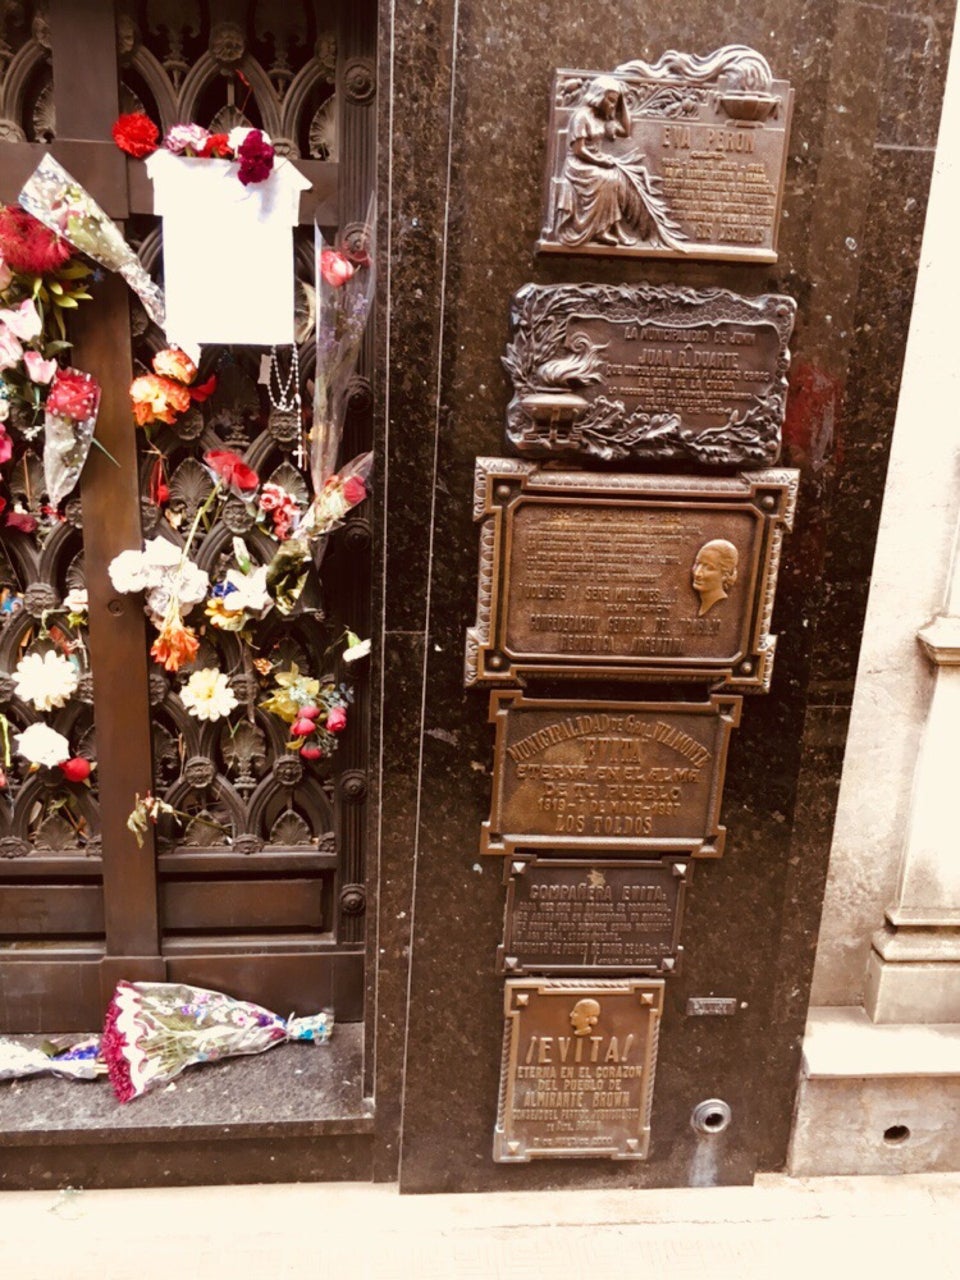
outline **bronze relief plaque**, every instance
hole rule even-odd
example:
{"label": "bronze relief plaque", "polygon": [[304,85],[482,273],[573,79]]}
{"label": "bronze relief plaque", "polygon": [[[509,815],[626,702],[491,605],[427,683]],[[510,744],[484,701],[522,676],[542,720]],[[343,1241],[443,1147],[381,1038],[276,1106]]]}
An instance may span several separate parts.
{"label": "bronze relief plaque", "polygon": [[515,294],[511,311],[512,340],[503,359],[515,391],[507,410],[507,441],[525,457],[588,456],[607,461],[675,461],[702,466],[770,466],[779,455],[787,392],[788,346],[797,304],[785,295],[742,296],[723,289],[697,290],[666,285],[528,285]]}
{"label": "bronze relief plaque", "polygon": [[505,988],[505,1027],[498,1113],[494,1142],[495,1162],[526,1162],[536,1157],[643,1159],[648,1154],[652,1097],[664,979],[582,980],[508,979]]}
{"label": "bronze relief plaque", "polygon": [[679,941],[685,888],[692,875],[692,863],[678,857],[644,861],[563,859],[525,855],[512,858],[505,864],[507,896],[503,945],[498,949],[498,971],[518,975],[529,973],[545,974],[639,972],[662,974],[676,972],[682,951]]}
{"label": "bronze relief plaque", "polygon": [[775,262],[793,95],[789,83],[775,79],[764,56],[745,46],[726,46],[705,57],[670,51],[652,65],[636,59],[608,72],[560,68],[554,78],[548,138],[544,220],[538,245],[540,251],[607,255]]}
{"label": "bronze relief plaque", "polygon": [[726,477],[632,475],[539,469],[535,464],[513,459],[479,458],[476,463],[474,516],[481,522],[477,623],[467,633],[465,683],[514,683],[529,677],[601,678],[711,681],[733,691],[768,690],[776,641],[770,629],[783,530],[792,526],[799,472],[766,470]]}
{"label": "bronze relief plaque", "polygon": [[725,833],[719,819],[730,732],[739,724],[742,698],[716,694],[705,703],[610,702],[529,698],[519,691],[497,690],[491,694],[490,717],[496,728],[491,817],[482,827],[481,852],[512,856],[517,848],[578,851],[604,849],[614,856],[638,849],[681,852],[703,857],[721,855]]}

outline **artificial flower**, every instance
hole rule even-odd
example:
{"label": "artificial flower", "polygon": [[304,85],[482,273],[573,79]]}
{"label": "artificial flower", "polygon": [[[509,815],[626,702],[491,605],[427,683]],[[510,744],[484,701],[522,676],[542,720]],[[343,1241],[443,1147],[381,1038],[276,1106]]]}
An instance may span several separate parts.
{"label": "artificial flower", "polygon": [[158,421],[171,425],[190,407],[191,397],[189,389],[173,379],[147,373],[134,379],[130,387],[130,394],[135,420],[139,427]]}
{"label": "artificial flower", "polygon": [[363,478],[357,475],[345,477],[342,484],[342,490],[345,501],[352,507],[365,500],[367,492]]}
{"label": "artificial flower", "polygon": [[15,737],[17,753],[23,757],[32,765],[53,768],[70,758],[70,747],[68,739],[42,722],[36,722]]}
{"label": "artificial flower", "polygon": [[19,508],[15,509],[7,514],[5,522],[6,527],[28,534],[35,532],[37,528],[37,519]]}
{"label": "artificial flower", "polygon": [[116,120],[112,128],[112,135],[116,144],[121,150],[137,159],[143,159],[156,151],[159,138],[159,128],[148,116],[140,111],[122,115]]}
{"label": "artificial flower", "polygon": [[195,155],[200,154],[210,135],[207,129],[197,124],[178,124],[171,127],[165,136],[163,144],[166,149],[176,154],[185,154],[189,152]]}
{"label": "artificial flower", "polygon": [[260,704],[261,709],[271,712],[292,725],[299,717],[300,708],[314,703],[320,691],[320,681],[301,675],[297,663],[291,662],[290,669],[275,673],[276,689],[270,697]]}
{"label": "artificial flower", "polygon": [[5,371],[17,367],[21,361],[24,353],[22,345],[13,332],[5,326],[0,325],[0,371]]}
{"label": "artificial flower", "polygon": [[289,537],[295,522],[299,516],[300,510],[295,498],[283,487],[275,483],[267,482],[263,486],[259,499],[259,508],[270,515],[273,525],[273,533],[279,541],[284,541]]}
{"label": "artificial flower", "polygon": [[13,440],[0,422],[0,466],[11,459],[13,452]]}
{"label": "artificial flower", "polygon": [[271,144],[271,137],[264,130],[256,130],[251,126],[236,126],[228,133],[228,146],[234,154],[238,153],[240,147],[252,133],[258,132],[265,143]]}
{"label": "artificial flower", "polygon": [[259,484],[259,478],[256,472],[245,463],[236,453],[222,450],[211,450],[204,454],[204,460],[217,479],[223,482],[238,496],[245,497],[255,491]]}
{"label": "artificial flower", "polygon": [[343,707],[338,705],[333,707],[329,713],[325,725],[328,732],[333,733],[339,733],[347,726],[347,719],[346,712]]}
{"label": "artificial flower", "polygon": [[217,379],[214,374],[205,382],[198,385],[190,385],[189,392],[192,400],[199,403],[205,402],[213,393],[216,389],[217,383]]}
{"label": "artificial flower", "polygon": [[59,763],[59,768],[68,782],[75,783],[82,783],[89,778],[92,768],[90,761],[82,757],[73,757]]}
{"label": "artificial flower", "polygon": [[338,288],[347,282],[355,273],[356,268],[350,260],[343,254],[329,248],[321,250],[320,257],[320,272],[323,279],[330,287]]}
{"label": "artificial flower", "polygon": [[0,256],[0,294],[9,287],[13,280],[13,273],[5,261]]}
{"label": "artificial flower", "polygon": [[224,133],[215,133],[210,135],[201,150],[200,155],[205,158],[218,158],[233,159],[233,152],[230,146],[228,135]]}
{"label": "artificial flower", "polygon": [[192,673],[186,685],[181,691],[181,701],[186,710],[199,720],[214,722],[231,713],[238,704],[236,696],[230,687],[227,676],[215,668],[203,668]]}
{"label": "artificial flower", "polygon": [[185,626],[178,613],[174,613],[164,620],[164,624],[150,651],[152,657],[168,671],[175,672],[184,664],[190,662],[195,658],[199,648],[199,640],[191,628]]}
{"label": "artificial flower", "polygon": [[0,206],[0,253],[7,267],[14,272],[37,276],[55,272],[72,257],[72,248],[64,239],[17,205]]}
{"label": "artificial flower", "polygon": [[63,707],[78,687],[79,675],[75,664],[54,650],[42,654],[29,652],[17,665],[14,676],[16,693],[23,701],[31,703],[37,711],[45,712]]}
{"label": "artificial flower", "polygon": [[16,308],[8,308],[0,309],[0,322],[16,335],[22,342],[33,340],[41,335],[43,326],[41,318],[33,298],[24,298]]}
{"label": "artificial flower", "polygon": [[144,589],[146,585],[145,569],[142,551],[127,549],[113,558],[108,567],[108,573],[115,590],[122,594],[132,594]]}
{"label": "artificial flower", "polygon": [[45,360],[39,352],[29,349],[24,351],[23,360],[30,380],[37,385],[48,385],[57,371],[57,364],[55,359]]}
{"label": "artificial flower", "polygon": [[253,129],[247,135],[236,150],[236,155],[240,162],[238,173],[239,180],[244,185],[260,182],[269,177],[274,165],[274,149],[261,130]]}
{"label": "artificial flower", "polygon": [[371,648],[371,642],[369,638],[362,641],[352,633],[348,633],[348,646],[342,654],[342,659],[345,663],[350,664],[369,655]]}
{"label": "artificial flower", "polygon": [[177,812],[172,805],[149,792],[142,799],[137,792],[135,796],[135,805],[127,820],[126,826],[135,835],[139,849],[143,847],[149,824],[156,825],[160,817],[166,815],[176,816]]}
{"label": "artificial flower", "polygon": [[152,361],[152,366],[156,374],[166,378],[172,378],[185,384],[191,384],[197,376],[197,365],[181,348],[169,347],[163,349],[155,354]]}
{"label": "artificial flower", "polygon": [[90,418],[96,411],[99,401],[100,388],[98,383],[90,376],[71,369],[59,369],[53,380],[45,404],[47,411],[78,422],[82,422]]}
{"label": "artificial flower", "polygon": [[247,574],[232,569],[227,571],[225,581],[232,589],[226,597],[226,605],[229,611],[243,611],[258,615],[273,602],[267,590],[266,583],[267,566],[264,565]]}
{"label": "artificial flower", "polygon": [[238,632],[242,630],[246,621],[246,615],[242,612],[232,612],[226,608],[226,601],[229,593],[223,591],[219,594],[212,594],[205,607],[205,613],[210,624],[220,630],[230,632]]}
{"label": "artificial flower", "polygon": [[88,611],[88,591],[84,588],[73,588],[64,598],[63,603],[63,607],[68,613],[76,615],[83,614]]}
{"label": "artificial flower", "polygon": [[[178,612],[182,618],[198,603],[205,598],[209,589],[209,576],[189,559],[184,559],[175,570],[164,571],[153,586],[148,582],[145,598],[145,609],[154,624],[161,628],[175,600]],[[148,578],[151,572],[147,569]]]}
{"label": "artificial flower", "polygon": [[10,403],[7,397],[7,384],[0,381],[0,423],[4,423],[9,419],[10,413]]}

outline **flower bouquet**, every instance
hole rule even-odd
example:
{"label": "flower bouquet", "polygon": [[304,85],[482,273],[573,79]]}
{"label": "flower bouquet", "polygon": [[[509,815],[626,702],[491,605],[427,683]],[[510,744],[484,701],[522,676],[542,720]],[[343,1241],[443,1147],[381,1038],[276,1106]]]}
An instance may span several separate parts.
{"label": "flower bouquet", "polygon": [[329,1010],[308,1017],[283,1019],[256,1004],[237,1000],[224,994],[183,984],[122,982],[118,984],[106,1015],[100,1048],[116,1097],[123,1103],[171,1081],[192,1065],[240,1055],[259,1054],[283,1042],[298,1040],[320,1044],[329,1041],[335,1020]]}
{"label": "flower bouquet", "polygon": [[18,1079],[40,1074],[48,1074],[67,1079],[88,1081],[97,1079],[107,1073],[107,1066],[99,1057],[99,1038],[88,1037],[66,1048],[52,1042],[46,1042],[38,1048],[27,1047],[5,1038],[0,1038],[0,1081]]}
{"label": "flower bouquet", "polygon": [[55,509],[77,484],[93,440],[100,400],[100,385],[90,375],[72,368],[58,369],[52,379],[44,408],[44,446],[43,459],[45,483],[50,506]]}

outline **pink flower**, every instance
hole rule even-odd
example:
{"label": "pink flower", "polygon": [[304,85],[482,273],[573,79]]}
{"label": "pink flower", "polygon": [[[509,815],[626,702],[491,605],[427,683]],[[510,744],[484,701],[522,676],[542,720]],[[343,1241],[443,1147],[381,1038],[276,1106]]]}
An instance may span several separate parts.
{"label": "pink flower", "polygon": [[[13,441],[6,431],[2,424],[0,424],[0,464],[8,462],[12,456],[13,450]],[[1,513],[4,507],[0,507]]]}
{"label": "pink flower", "polygon": [[171,127],[164,139],[164,147],[175,154],[184,154],[188,152],[198,155],[205,145],[209,137],[209,131],[202,126],[195,124],[178,124]]}
{"label": "pink flower", "polygon": [[42,322],[35,303],[31,297],[22,301],[16,309],[0,309],[0,321],[4,324],[22,341],[29,341],[39,336],[42,331]]}
{"label": "pink flower", "polygon": [[323,249],[320,255],[320,272],[325,282],[332,287],[339,288],[349,280],[354,274],[356,269],[346,256],[332,249]]}
{"label": "pink flower", "polygon": [[6,325],[0,323],[0,372],[16,367],[21,361],[23,357],[23,348],[16,336]]}
{"label": "pink flower", "polygon": [[26,368],[31,381],[39,385],[49,385],[57,369],[56,359],[45,360],[37,351],[30,349],[25,351],[23,357]]}
{"label": "pink flower", "polygon": [[340,706],[336,706],[331,709],[328,715],[325,726],[330,733],[338,733],[345,729],[347,722],[347,717],[345,709]]}

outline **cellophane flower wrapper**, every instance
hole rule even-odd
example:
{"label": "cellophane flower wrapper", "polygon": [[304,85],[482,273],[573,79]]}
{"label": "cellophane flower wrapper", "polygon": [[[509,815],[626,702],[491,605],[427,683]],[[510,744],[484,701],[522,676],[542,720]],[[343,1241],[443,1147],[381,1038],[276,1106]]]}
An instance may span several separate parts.
{"label": "cellophane flower wrapper", "polygon": [[309,1017],[284,1019],[258,1005],[212,991],[184,984],[119,982],[107,1011],[100,1047],[116,1097],[124,1103],[173,1080],[189,1067],[234,1056],[258,1054],[286,1041],[303,1040],[319,1044],[329,1040],[334,1022],[332,1013],[325,1011]]}
{"label": "cellophane flower wrapper", "polygon": [[84,1040],[60,1052],[22,1045],[5,1038],[0,1038],[0,1082],[48,1073],[66,1079],[88,1081],[97,1079],[107,1072],[106,1065],[99,1056],[99,1038],[93,1037]]}
{"label": "cellophane flower wrapper", "polygon": [[349,383],[354,373],[372,305],[375,285],[375,235],[376,213],[375,197],[371,197],[361,238],[367,259],[341,284],[331,284],[325,277],[322,268],[325,253],[343,254],[342,240],[336,247],[326,241],[319,226],[315,224],[316,351],[313,420],[310,436],[310,467],[314,491],[319,494],[328,478],[335,473],[349,397]]}
{"label": "cellophane flower wrapper", "polygon": [[88,386],[89,394],[85,399],[84,416],[79,418],[46,409],[44,419],[44,442],[43,461],[45,485],[50,506],[54,508],[75,488],[90,450],[96,425],[101,393],[99,385],[91,376],[74,369],[65,370],[75,381],[83,380]]}
{"label": "cellophane flower wrapper", "polygon": [[[366,484],[373,468],[373,455],[371,451],[355,457],[337,473],[327,476],[323,484],[317,491],[298,527],[298,535],[313,541],[329,533],[340,525],[348,512],[366,498]],[[362,481],[362,490],[356,493],[356,500],[351,500],[351,492],[357,488],[346,483],[352,479]]]}
{"label": "cellophane flower wrapper", "polygon": [[59,234],[75,248],[106,269],[118,273],[139,297],[151,319],[162,328],[165,320],[165,306],[162,290],[152,279],[117,226],[83,187],[49,154],[41,159],[19,194],[19,204],[41,222]]}

